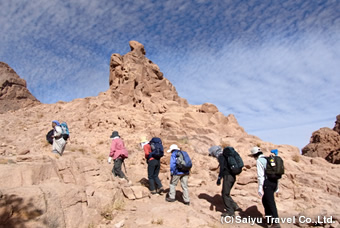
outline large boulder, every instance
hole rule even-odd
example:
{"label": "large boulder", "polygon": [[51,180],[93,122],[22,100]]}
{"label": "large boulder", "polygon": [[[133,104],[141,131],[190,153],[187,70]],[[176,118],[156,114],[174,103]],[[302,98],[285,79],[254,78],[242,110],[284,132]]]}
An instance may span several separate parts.
{"label": "large boulder", "polygon": [[340,135],[340,116],[339,114],[336,118],[335,125],[333,129],[335,131],[339,133]]}
{"label": "large boulder", "polygon": [[321,157],[332,163],[336,164],[340,164],[340,133],[339,135],[340,129],[340,115],[338,115],[335,123],[335,127],[332,129],[325,127],[313,132],[309,144],[305,146],[302,150],[302,154],[306,156],[313,157]]}

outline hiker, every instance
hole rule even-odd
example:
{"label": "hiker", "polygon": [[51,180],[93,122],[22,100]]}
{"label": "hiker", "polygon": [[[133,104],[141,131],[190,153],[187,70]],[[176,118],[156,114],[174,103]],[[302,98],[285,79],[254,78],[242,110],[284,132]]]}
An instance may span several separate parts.
{"label": "hiker", "polygon": [[189,171],[181,171],[178,167],[176,163],[178,159],[180,151],[181,152],[182,152],[179,147],[175,144],[172,144],[167,152],[170,153],[171,151],[170,166],[170,171],[171,175],[170,184],[169,197],[166,197],[166,201],[171,202],[173,202],[177,200],[175,199],[176,193],[176,187],[179,181],[181,182],[181,186],[183,191],[183,196],[184,204],[186,205],[190,205],[190,201],[188,189],[188,185]]}
{"label": "hiker", "polygon": [[161,195],[162,194],[164,190],[160,178],[159,180],[160,164],[160,159],[155,158],[151,155],[152,151],[151,145],[149,141],[145,138],[147,137],[142,137],[141,140],[140,144],[142,148],[144,151],[148,166],[147,171],[148,172],[149,188],[151,194],[155,194],[157,193]]}
{"label": "hiker", "polygon": [[236,180],[236,175],[240,173],[242,171],[243,163],[242,158],[238,158],[241,160],[238,168],[238,172],[233,172],[231,168],[231,158],[234,164],[236,162],[235,161],[234,157],[238,156],[239,157],[238,153],[235,151],[233,147],[225,147],[222,153],[215,153],[217,157],[219,163],[220,169],[217,182],[216,183],[218,186],[221,185],[221,179],[223,179],[222,192],[222,197],[225,207],[226,212],[222,213],[222,217],[229,216],[233,216],[235,215],[235,211],[241,210],[239,206],[237,204],[232,198],[230,194],[232,188]]}
{"label": "hiker", "polygon": [[52,122],[53,134],[52,139],[53,137],[52,152],[55,153],[56,153],[62,156],[66,145],[66,141],[63,139],[62,134],[62,130],[60,126],[60,124],[57,120],[53,120]]}
{"label": "hiker", "polygon": [[[274,196],[274,193],[279,191],[278,184],[278,180],[269,178],[266,174],[267,160],[263,153],[259,147],[253,147],[249,156],[253,157],[256,161],[258,181],[258,194],[262,199],[262,203],[264,207],[266,217],[267,216],[271,216],[271,218],[266,220],[269,226],[272,223],[272,228],[279,228],[280,224],[274,220],[278,220],[278,214]],[[272,152],[277,156],[277,150]],[[272,222],[272,217],[274,222]]]}
{"label": "hiker", "polygon": [[113,158],[114,164],[112,171],[112,172],[115,177],[117,176],[122,179],[126,179],[129,183],[131,183],[126,176],[122,170],[122,165],[123,163],[125,168],[125,165],[124,160],[129,157],[128,156],[128,152],[125,147],[123,140],[120,137],[118,132],[117,131],[113,131],[111,136],[110,137],[112,140],[108,162],[110,165]]}

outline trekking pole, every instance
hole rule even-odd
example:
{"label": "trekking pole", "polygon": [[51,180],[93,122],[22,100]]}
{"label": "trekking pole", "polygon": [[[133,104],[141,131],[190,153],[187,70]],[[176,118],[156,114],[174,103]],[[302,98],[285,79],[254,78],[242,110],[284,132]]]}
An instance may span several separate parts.
{"label": "trekking pole", "polygon": [[126,175],[127,173],[127,172],[124,160],[123,161],[124,168],[125,170]]}

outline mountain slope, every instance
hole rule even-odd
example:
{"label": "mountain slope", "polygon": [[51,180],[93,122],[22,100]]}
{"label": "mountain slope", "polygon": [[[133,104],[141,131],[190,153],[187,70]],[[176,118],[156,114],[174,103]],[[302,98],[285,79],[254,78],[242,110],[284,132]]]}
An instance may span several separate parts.
{"label": "mountain slope", "polygon": [[[233,197],[243,210],[239,215],[243,218],[255,218],[264,213],[261,200],[257,195],[257,182],[255,161],[247,156],[251,147],[259,144],[266,155],[274,148],[279,149],[279,155],[284,159],[286,172],[280,182],[280,196],[276,199],[280,217],[306,216],[315,219],[318,215],[333,216],[334,220],[340,221],[340,188],[337,184],[340,180],[340,167],[329,163],[320,158],[311,158],[300,155],[298,148],[287,145],[275,145],[248,134],[243,129],[232,114],[225,116],[213,104],[191,105],[184,99],[179,97],[174,87],[164,76],[156,65],[146,58],[143,45],[135,41],[130,43],[131,51],[125,55],[113,54],[111,58],[110,71],[110,89],[97,96],[52,104],[40,104],[8,113],[0,114],[0,125],[2,129],[0,136],[0,223],[7,227],[23,225],[27,227],[112,227],[120,223],[127,227],[225,227],[220,224],[220,215],[223,210],[223,205],[220,194],[221,187],[216,186],[218,160],[207,156],[209,148],[214,145],[232,145],[241,155],[245,164],[244,170],[238,177],[232,192]],[[173,142],[188,152],[192,159],[193,165],[189,181],[189,189],[192,204],[188,207],[181,203],[181,190],[178,185],[177,202],[169,203],[164,200],[166,196],[150,196],[146,187],[147,167],[139,142],[141,136],[151,137],[156,136],[161,137],[167,150]],[[112,165],[107,164],[110,142],[109,136],[116,129],[122,137],[129,152],[129,157],[126,161],[126,173],[133,183],[132,187],[125,182],[114,178],[111,173]],[[51,129],[51,122],[55,119],[67,122],[72,135],[62,158],[51,153],[51,146],[45,141],[45,134]],[[168,191],[169,181],[169,163],[170,155],[166,153],[162,161],[160,177],[164,186]],[[230,225],[234,227],[249,227],[250,223]],[[295,227],[292,223],[286,223],[282,227]],[[254,224],[258,227],[264,224]]]}

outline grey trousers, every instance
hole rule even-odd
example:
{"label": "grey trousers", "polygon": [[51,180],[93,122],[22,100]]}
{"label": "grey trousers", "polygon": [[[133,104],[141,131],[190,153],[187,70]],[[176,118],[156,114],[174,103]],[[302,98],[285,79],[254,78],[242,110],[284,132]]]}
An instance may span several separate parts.
{"label": "grey trousers", "polygon": [[176,187],[179,181],[181,182],[181,186],[183,191],[183,198],[184,202],[190,202],[189,194],[188,189],[188,181],[189,175],[174,175],[171,177],[170,184],[169,198],[174,199],[175,199],[176,191]]}
{"label": "grey trousers", "polygon": [[112,170],[112,174],[113,172],[114,176],[118,176],[120,178],[126,178],[124,179],[128,180],[123,171],[122,170],[122,163],[125,161],[121,158],[118,158],[114,160],[114,165]]}

